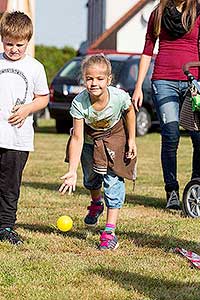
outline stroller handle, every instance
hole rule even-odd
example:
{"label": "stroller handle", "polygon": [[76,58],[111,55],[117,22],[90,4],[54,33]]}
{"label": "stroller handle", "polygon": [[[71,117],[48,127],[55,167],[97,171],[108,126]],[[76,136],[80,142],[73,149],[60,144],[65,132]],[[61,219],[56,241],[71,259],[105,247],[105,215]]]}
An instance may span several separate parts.
{"label": "stroller handle", "polygon": [[184,64],[182,68],[185,75],[189,75],[189,69],[192,67],[200,67],[200,61],[192,61],[194,62],[189,62],[185,64]]}
{"label": "stroller handle", "polygon": [[188,82],[194,86],[200,95],[200,84],[189,71],[190,68],[193,67],[200,67],[200,61],[192,61],[194,62],[189,62],[185,64],[184,64],[182,68],[184,73],[188,78]]}

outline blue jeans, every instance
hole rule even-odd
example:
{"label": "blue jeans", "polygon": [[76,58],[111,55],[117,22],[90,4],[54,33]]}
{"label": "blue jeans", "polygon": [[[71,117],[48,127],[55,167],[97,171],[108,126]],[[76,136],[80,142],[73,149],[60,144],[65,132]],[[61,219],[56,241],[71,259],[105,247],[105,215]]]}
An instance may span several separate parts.
{"label": "blue jeans", "polygon": [[118,176],[109,170],[107,174],[103,175],[94,172],[93,169],[93,151],[94,147],[92,144],[88,144],[84,143],[81,159],[81,163],[83,171],[83,181],[85,188],[89,189],[90,190],[97,190],[101,188],[103,183],[104,191],[104,199],[107,207],[110,208],[121,208],[124,202],[125,198],[125,183],[123,178]]}
{"label": "blue jeans", "polygon": [[[185,93],[188,87],[188,83],[185,81],[156,80],[155,80],[152,83],[153,100],[157,113],[160,123],[162,140],[161,155],[161,159],[166,192],[167,191],[178,190],[179,186],[177,179],[177,151],[180,137],[179,128],[179,120],[180,108],[183,102]],[[192,178],[200,176],[200,132],[189,132],[192,139],[193,147],[193,165]]]}

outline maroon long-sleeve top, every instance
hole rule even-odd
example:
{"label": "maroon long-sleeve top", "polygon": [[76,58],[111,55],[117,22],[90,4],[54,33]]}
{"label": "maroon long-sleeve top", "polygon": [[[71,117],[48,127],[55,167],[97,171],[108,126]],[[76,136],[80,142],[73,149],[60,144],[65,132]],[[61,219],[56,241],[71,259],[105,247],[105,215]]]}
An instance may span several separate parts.
{"label": "maroon long-sleeve top", "polygon": [[[200,23],[200,16],[198,16],[195,22],[192,30],[181,37],[176,39],[172,38],[165,28],[161,27],[161,31],[159,37],[159,47],[155,62],[154,71],[152,77],[153,80],[165,79],[166,80],[187,80],[187,79],[183,72],[182,67],[185,63],[192,61],[199,61],[199,45]],[[146,38],[143,54],[147,55],[152,56],[156,41],[156,39],[153,34],[154,10],[150,16],[147,29]],[[199,73],[197,68],[191,68],[190,70],[193,75],[197,78],[199,78]]]}

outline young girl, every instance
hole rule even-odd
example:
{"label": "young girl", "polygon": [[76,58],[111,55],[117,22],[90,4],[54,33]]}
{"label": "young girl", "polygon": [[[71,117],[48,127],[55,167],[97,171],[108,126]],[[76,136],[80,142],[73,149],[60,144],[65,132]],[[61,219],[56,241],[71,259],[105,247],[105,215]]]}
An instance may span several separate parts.
{"label": "young girl", "polygon": [[[69,161],[69,168],[67,173],[62,178],[64,181],[59,190],[63,195],[68,189],[70,194],[75,188],[77,177],[77,170],[80,159],[82,166],[84,178],[84,186],[91,192],[91,204],[88,208],[89,211],[84,220],[85,224],[89,226],[96,226],[99,218],[104,209],[101,190],[102,184],[104,188],[104,198],[107,209],[107,216],[105,228],[100,238],[100,250],[108,249],[113,250],[118,247],[118,241],[115,235],[115,231],[119,210],[122,206],[125,198],[125,188],[124,177],[133,180],[135,179],[135,160],[136,156],[135,133],[135,113],[129,95],[123,91],[111,86],[111,65],[108,59],[101,54],[86,57],[82,64],[82,75],[86,89],[77,96],[73,100],[70,112],[73,118],[73,134],[71,135],[68,149]],[[126,129],[122,120],[122,113],[125,117]]]}

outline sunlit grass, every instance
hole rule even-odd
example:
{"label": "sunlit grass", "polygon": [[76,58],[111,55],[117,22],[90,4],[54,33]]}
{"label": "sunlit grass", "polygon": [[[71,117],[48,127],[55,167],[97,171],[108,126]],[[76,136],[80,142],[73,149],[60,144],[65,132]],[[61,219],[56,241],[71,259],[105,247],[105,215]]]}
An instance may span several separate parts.
{"label": "sunlit grass", "polygon": [[[82,177],[80,168],[76,193],[71,196],[67,195],[63,197],[59,195],[58,188],[61,182],[60,178],[66,171],[67,166],[64,162],[65,146],[68,136],[64,134],[56,135],[53,120],[40,120],[38,129],[35,136],[35,152],[31,153],[24,174],[18,213],[17,230],[25,241],[24,245],[16,248],[7,243],[0,243],[0,300],[7,299],[25,300],[34,299],[44,299],[60,300],[64,299],[135,300],[153,300],[164,299],[196,300],[200,299],[200,278],[199,271],[191,268],[187,260],[173,252],[174,247],[182,247],[200,254],[199,233],[199,220],[184,218],[180,212],[169,212],[165,210],[165,196],[159,157],[160,149],[160,138],[158,133],[152,133],[137,139],[138,149],[138,177],[134,193],[130,182],[126,182],[127,195],[125,205],[121,211],[116,233],[119,239],[120,245],[119,249],[113,252],[100,252],[97,248],[99,240],[99,232],[104,227],[105,215],[101,218],[99,227],[92,231],[85,228],[83,222],[87,206],[90,200],[89,193],[82,187]],[[183,135],[179,149],[179,176],[181,192],[190,177],[191,165],[191,143],[187,136]],[[65,214],[71,216],[74,222],[73,229],[64,235],[54,228],[57,218]]]}

